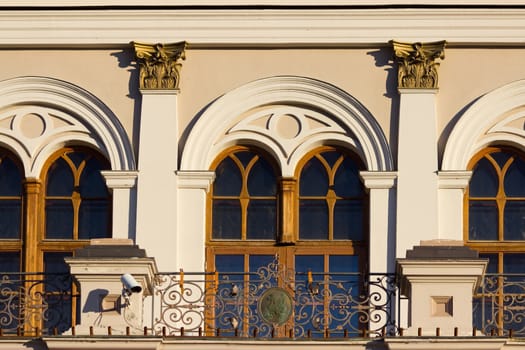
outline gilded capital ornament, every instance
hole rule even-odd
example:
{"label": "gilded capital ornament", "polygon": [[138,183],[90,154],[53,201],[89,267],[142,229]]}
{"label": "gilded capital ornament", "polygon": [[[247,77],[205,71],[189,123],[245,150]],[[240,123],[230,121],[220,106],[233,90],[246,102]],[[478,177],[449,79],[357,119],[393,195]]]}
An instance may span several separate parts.
{"label": "gilded capital ornament", "polygon": [[394,55],[398,64],[398,88],[421,89],[438,88],[438,75],[437,68],[440,64],[435,60],[440,59],[444,59],[444,55],[445,41],[426,43],[404,43],[392,41],[394,51]]}
{"label": "gilded capital ornament", "polygon": [[180,70],[182,65],[179,60],[185,60],[185,54],[186,42],[167,44],[158,43],[156,44],[149,44],[133,42],[139,68],[139,85],[140,89],[178,89],[180,77]]}

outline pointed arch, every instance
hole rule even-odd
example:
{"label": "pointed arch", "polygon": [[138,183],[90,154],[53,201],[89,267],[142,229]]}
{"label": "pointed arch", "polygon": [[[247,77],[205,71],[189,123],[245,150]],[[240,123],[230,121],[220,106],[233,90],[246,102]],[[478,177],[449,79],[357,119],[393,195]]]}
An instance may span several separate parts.
{"label": "pointed arch", "polygon": [[[362,158],[367,169],[371,171],[388,171],[393,169],[392,156],[386,139],[378,123],[368,110],[352,96],[331,84],[310,78],[294,76],[277,76],[254,81],[229,92],[214,101],[203,113],[190,132],[184,147],[181,159],[181,170],[206,170],[219,153],[232,145],[241,143],[256,145],[264,149],[275,157],[281,167],[283,176],[292,176],[298,161],[308,151],[321,145],[331,144],[345,147],[356,151]],[[286,134],[280,134],[276,124],[285,123],[290,131]]]}
{"label": "pointed arch", "polygon": [[[89,92],[73,84],[61,80],[45,77],[33,77],[29,76],[14,78],[0,82],[0,143],[15,152],[23,162],[26,177],[38,177],[44,163],[52,153],[63,146],[72,144],[85,145],[96,149],[109,159],[112,170],[135,170],[135,163],[130,142],[124,129],[117,118],[105,104]],[[28,122],[34,126],[29,136],[21,124]]]}
{"label": "pointed arch", "polygon": [[508,145],[525,151],[525,80],[520,80],[505,85],[486,94],[469,107],[455,126],[448,139],[443,156],[442,170],[446,171],[467,169],[470,159],[481,150],[491,145]]}

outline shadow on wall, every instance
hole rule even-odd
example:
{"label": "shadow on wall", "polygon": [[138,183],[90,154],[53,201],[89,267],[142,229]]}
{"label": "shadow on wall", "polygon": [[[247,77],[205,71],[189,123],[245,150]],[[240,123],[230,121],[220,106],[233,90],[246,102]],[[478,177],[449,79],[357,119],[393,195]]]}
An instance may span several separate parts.
{"label": "shadow on wall", "polygon": [[383,68],[387,73],[387,77],[385,83],[385,91],[383,95],[391,100],[390,121],[389,144],[393,156],[394,168],[397,168],[397,155],[398,135],[399,119],[398,121],[399,111],[399,95],[397,89],[397,69],[394,60],[393,48],[389,47],[385,47],[374,51],[372,51],[366,53],[374,58],[376,67]]}

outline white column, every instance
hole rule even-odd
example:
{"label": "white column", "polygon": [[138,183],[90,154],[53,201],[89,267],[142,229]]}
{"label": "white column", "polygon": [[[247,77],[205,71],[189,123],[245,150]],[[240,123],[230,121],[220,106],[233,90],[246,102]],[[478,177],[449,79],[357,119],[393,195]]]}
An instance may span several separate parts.
{"label": "white column", "polygon": [[392,218],[395,218],[395,209],[391,202],[394,196],[394,192],[395,180],[398,175],[394,172],[374,172],[362,171],[360,174],[366,188],[369,189],[369,203],[370,211],[369,215],[370,235],[369,240],[370,244],[369,249],[369,271],[375,273],[379,273],[394,272],[395,266],[395,227]]}
{"label": "white column", "polygon": [[177,253],[173,257],[176,263],[177,269],[181,268],[186,271],[197,272],[205,270],[205,259],[206,225],[207,220],[206,213],[206,204],[207,194],[215,177],[214,171],[178,171],[177,176],[179,206],[178,219]]}
{"label": "white column", "polygon": [[472,175],[472,171],[442,171],[438,173],[439,181],[439,239],[446,240],[463,240],[463,208],[464,192]]}
{"label": "white column", "polygon": [[177,100],[178,90],[141,90],[142,96],[142,105],[140,125],[140,135],[138,157],[138,164],[139,174],[137,188],[137,223],[136,242],[145,249],[148,255],[155,257],[160,271],[170,271],[174,269],[173,258],[176,247],[176,193],[174,172],[177,168],[178,142],[177,107]]}
{"label": "white column", "polygon": [[437,167],[437,137],[436,126],[437,122],[436,109],[436,97],[437,89],[420,89],[399,89],[400,94],[398,164],[397,203],[397,257],[404,257],[406,250],[418,244],[420,240],[430,240],[438,238],[438,203],[437,192],[438,188]]}
{"label": "white column", "polygon": [[112,192],[113,201],[112,212],[113,217],[112,224],[112,238],[125,238],[123,239],[133,238],[135,234],[135,203],[131,195],[132,192],[136,185],[137,171],[100,171],[105,180],[107,186]]}

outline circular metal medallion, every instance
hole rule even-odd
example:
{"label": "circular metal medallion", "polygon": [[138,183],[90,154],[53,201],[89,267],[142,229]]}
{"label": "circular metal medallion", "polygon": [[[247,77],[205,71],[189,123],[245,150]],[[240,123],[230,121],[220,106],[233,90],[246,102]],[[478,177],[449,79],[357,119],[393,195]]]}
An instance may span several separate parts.
{"label": "circular metal medallion", "polygon": [[258,310],[261,317],[265,322],[279,325],[287,322],[292,314],[293,308],[292,298],[288,292],[282,288],[275,287],[267,290],[260,297],[258,305]]}

